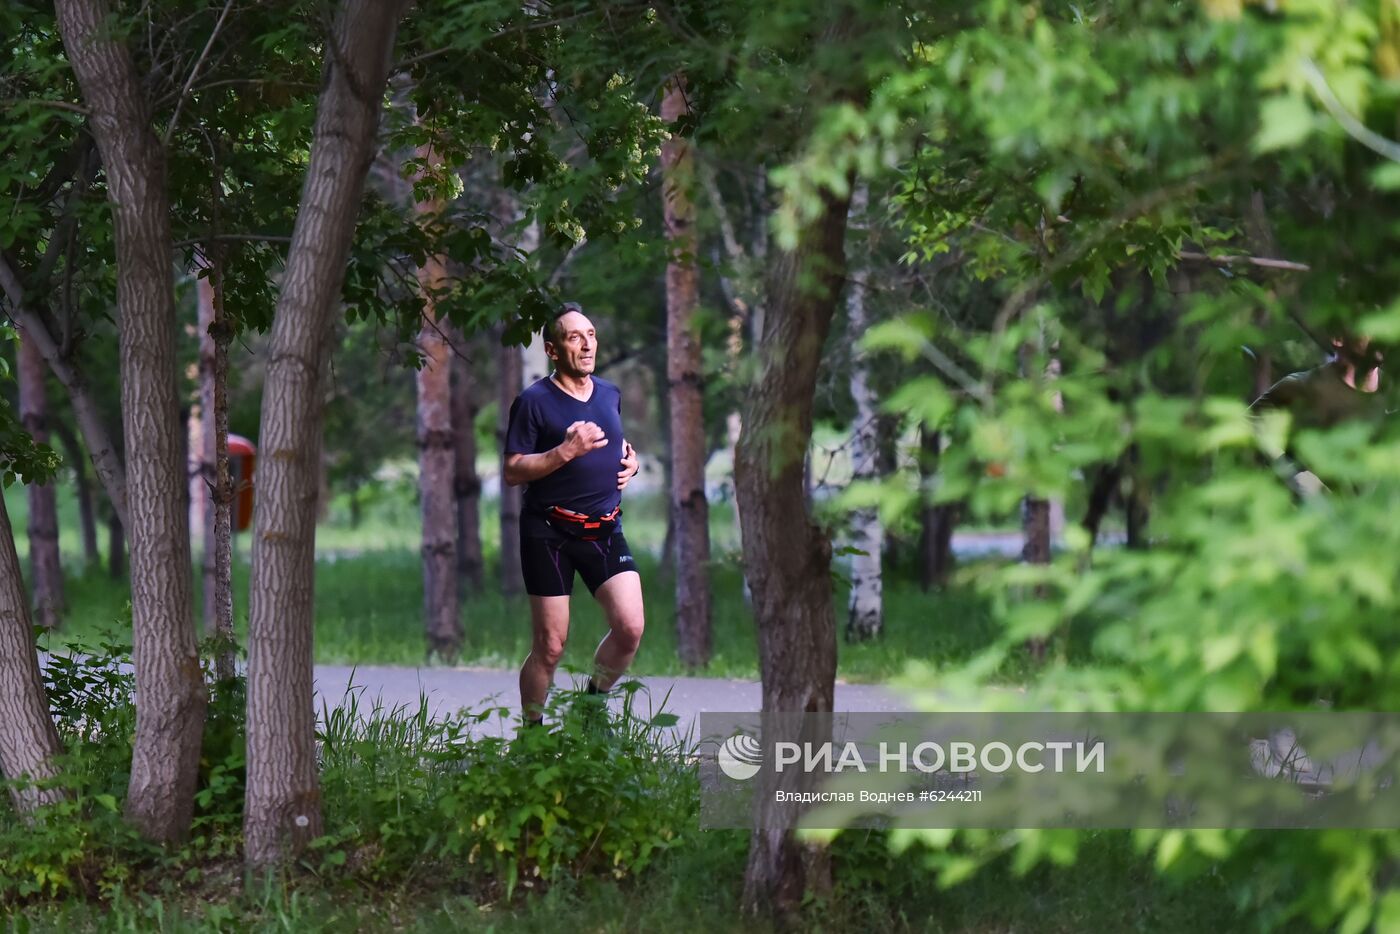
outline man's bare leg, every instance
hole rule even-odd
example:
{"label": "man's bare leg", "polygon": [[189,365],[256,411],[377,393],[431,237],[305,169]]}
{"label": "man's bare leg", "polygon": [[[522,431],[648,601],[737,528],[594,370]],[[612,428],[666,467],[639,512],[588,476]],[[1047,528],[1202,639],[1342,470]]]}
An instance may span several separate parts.
{"label": "man's bare leg", "polygon": [[541,718],[544,704],[566,644],[569,627],[569,596],[533,596],[529,597],[532,621],[532,648],[521,670],[519,682],[521,695],[522,717],[527,720]]}
{"label": "man's bare leg", "polygon": [[644,626],[643,594],[639,574],[634,571],[624,571],[609,578],[597,590],[595,596],[604,611],[610,629],[600,643],[595,654],[594,684],[602,691],[608,691],[629,667],[638,649]]}

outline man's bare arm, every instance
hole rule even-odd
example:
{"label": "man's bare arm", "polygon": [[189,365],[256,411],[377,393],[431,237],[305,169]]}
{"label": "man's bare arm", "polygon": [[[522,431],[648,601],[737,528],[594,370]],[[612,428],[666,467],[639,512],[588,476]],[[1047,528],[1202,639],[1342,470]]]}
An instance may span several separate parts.
{"label": "man's bare arm", "polygon": [[543,478],[561,467],[569,461],[561,454],[560,447],[555,447],[549,451],[535,454],[512,453],[507,455],[504,462],[503,471],[505,483],[509,486],[521,485]]}
{"label": "man's bare arm", "polygon": [[593,422],[578,421],[570,425],[566,431],[565,440],[549,451],[533,454],[511,453],[506,455],[503,465],[503,481],[510,487],[535,481],[552,473],[572,460],[595,449],[606,446],[607,440],[601,428]]}

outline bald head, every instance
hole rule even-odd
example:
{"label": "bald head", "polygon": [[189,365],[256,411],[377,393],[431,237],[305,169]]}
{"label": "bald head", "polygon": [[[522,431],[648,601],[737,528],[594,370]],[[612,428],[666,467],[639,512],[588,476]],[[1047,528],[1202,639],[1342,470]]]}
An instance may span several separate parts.
{"label": "bald head", "polygon": [[597,345],[596,332],[592,323],[576,306],[566,306],[565,310],[552,321],[546,331],[545,350],[559,372],[577,378],[591,375],[595,366]]}

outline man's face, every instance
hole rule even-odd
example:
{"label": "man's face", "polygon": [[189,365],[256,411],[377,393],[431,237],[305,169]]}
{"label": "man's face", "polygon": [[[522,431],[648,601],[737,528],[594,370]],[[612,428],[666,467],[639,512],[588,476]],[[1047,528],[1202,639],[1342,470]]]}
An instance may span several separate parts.
{"label": "man's face", "polygon": [[595,330],[590,320],[579,312],[570,311],[558,319],[555,328],[555,339],[547,343],[547,351],[560,372],[575,377],[590,375],[595,368],[597,343]]}
{"label": "man's face", "polygon": [[1372,346],[1369,336],[1351,336],[1347,337],[1335,337],[1332,342],[1336,352],[1347,368],[1346,381],[1356,388],[1366,391],[1374,391],[1378,388],[1379,368],[1383,361],[1383,355],[1379,348]]}

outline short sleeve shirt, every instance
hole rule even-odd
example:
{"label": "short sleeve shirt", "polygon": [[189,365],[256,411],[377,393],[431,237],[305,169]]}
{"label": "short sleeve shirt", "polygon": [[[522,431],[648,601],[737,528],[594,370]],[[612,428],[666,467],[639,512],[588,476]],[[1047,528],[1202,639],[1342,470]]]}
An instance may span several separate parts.
{"label": "short sleeve shirt", "polygon": [[528,484],[524,492],[521,530],[524,535],[543,536],[551,533],[542,516],[549,507],[557,506],[594,516],[607,514],[620,504],[621,492],[616,485],[624,449],[619,388],[610,381],[593,376],[593,394],[584,402],[561,389],[550,377],[541,378],[521,392],[510,408],[504,453],[535,454],[547,452],[563,442],[567,428],[576,421],[591,421],[601,427],[608,444],[569,462],[552,473]]}

